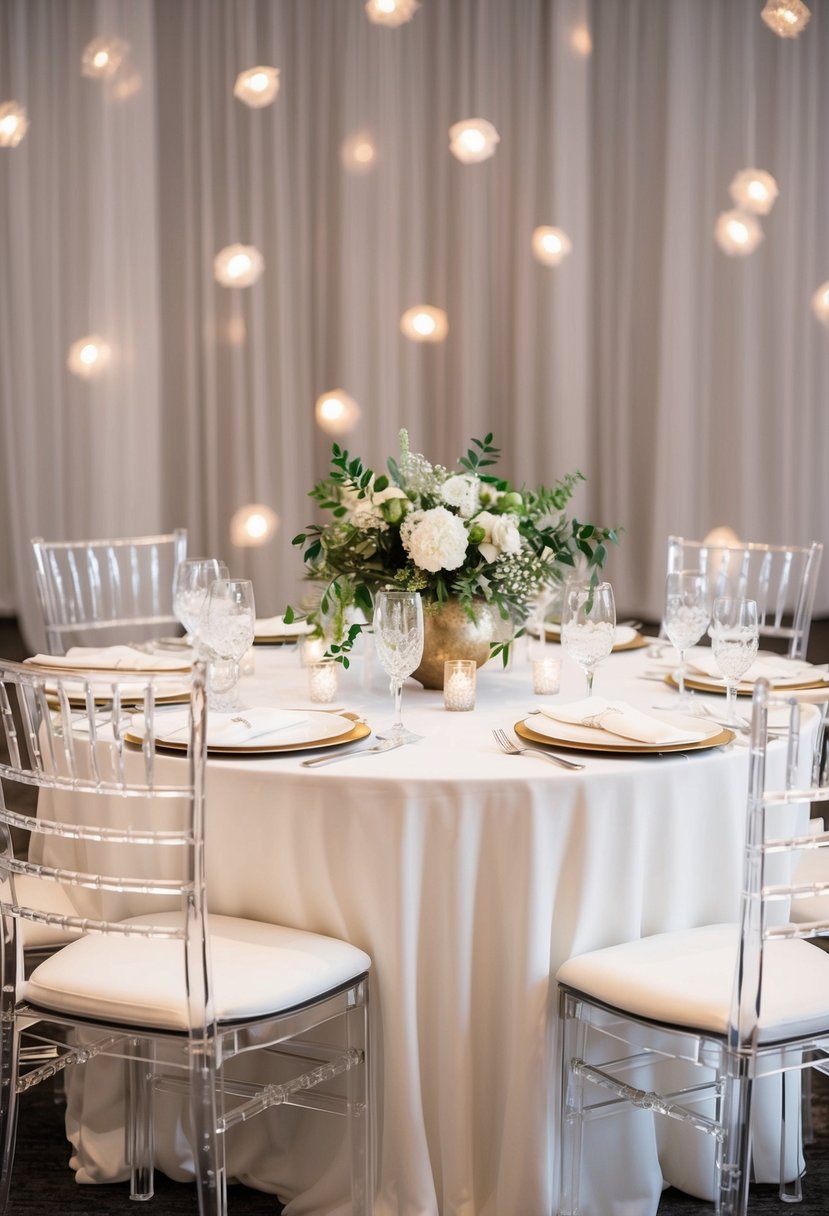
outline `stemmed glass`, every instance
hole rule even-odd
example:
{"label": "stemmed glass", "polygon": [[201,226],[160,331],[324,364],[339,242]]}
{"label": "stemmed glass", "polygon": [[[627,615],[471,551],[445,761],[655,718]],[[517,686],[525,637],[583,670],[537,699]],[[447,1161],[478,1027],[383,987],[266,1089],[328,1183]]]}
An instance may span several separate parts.
{"label": "stemmed glass", "polygon": [[210,584],[198,623],[197,642],[200,653],[208,660],[208,706],[218,710],[233,710],[241,707],[236,690],[239,674],[239,663],[253,643],[255,620],[253,586],[251,580],[217,579]]}
{"label": "stemmed glass", "polygon": [[680,660],[678,675],[679,703],[680,707],[687,707],[691,702],[685,691],[685,657],[687,649],[697,643],[706,631],[710,618],[707,576],[699,570],[680,570],[667,573],[666,585],[664,624],[666,635],[679,654]]}
{"label": "stemmed glass", "polygon": [[424,627],[422,602],[419,593],[399,591],[380,591],[375,595],[373,625],[375,648],[381,664],[390,678],[391,691],[394,698],[395,719],[387,737],[403,740],[417,738],[402,723],[402,688],[404,679],[416,669],[421,661],[424,642]]}
{"label": "stemmed glass", "polygon": [[608,583],[568,582],[565,587],[562,609],[561,626],[561,643],[568,655],[580,665],[586,674],[588,696],[592,696],[592,690],[595,666],[611,653],[614,644],[616,615],[612,586]]}
{"label": "stemmed glass", "polygon": [[214,558],[192,558],[181,561],[176,568],[173,586],[173,612],[185,629],[188,641],[192,644],[197,630],[202,609],[211,583],[218,579],[228,577],[228,569],[224,563]]}
{"label": "stemmed glass", "polygon": [[736,725],[735,692],[741,678],[751,666],[757,653],[759,642],[758,614],[756,601],[743,598],[721,597],[714,601],[712,620],[712,648],[713,654],[727,687],[727,711],[726,718],[729,725]]}

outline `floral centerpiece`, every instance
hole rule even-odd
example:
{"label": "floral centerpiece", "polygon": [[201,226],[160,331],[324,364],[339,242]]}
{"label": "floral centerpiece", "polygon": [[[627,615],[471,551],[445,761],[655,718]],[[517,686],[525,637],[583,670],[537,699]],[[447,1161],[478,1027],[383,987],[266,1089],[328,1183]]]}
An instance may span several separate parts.
{"label": "floral centerpiece", "polygon": [[[422,592],[428,620],[430,606],[457,601],[470,621],[483,604],[509,625],[491,651],[507,650],[512,637],[520,634],[541,588],[562,581],[578,562],[592,572],[607,560],[607,543],[617,541],[616,531],[567,518],[564,509],[583,474],[569,474],[551,488],[517,489],[490,471],[501,456],[491,434],[473,441],[453,472],[410,450],[408,432],[400,431],[400,457],[388,460],[388,473],[377,474],[335,443],[332,450],[331,473],[310,491],[310,497],[332,518],[326,524],[312,524],[292,542],[303,547],[308,577],[322,585],[319,604],[305,616],[329,642],[329,654],[348,667],[348,653],[363,626],[355,615],[371,620],[374,592],[385,587]],[[285,614],[287,624],[298,617],[290,607]]]}

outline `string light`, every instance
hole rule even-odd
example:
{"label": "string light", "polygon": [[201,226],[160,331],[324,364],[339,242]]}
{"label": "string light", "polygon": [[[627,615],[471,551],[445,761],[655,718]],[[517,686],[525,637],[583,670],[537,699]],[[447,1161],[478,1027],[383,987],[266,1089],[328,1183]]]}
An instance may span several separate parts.
{"label": "string light", "polygon": [[361,414],[360,406],[352,397],[340,388],[322,394],[315,403],[315,415],[317,423],[321,429],[332,435],[341,435],[352,431],[358,424]]}
{"label": "string light", "polygon": [[812,297],[812,308],[816,316],[823,324],[829,328],[829,280],[826,280],[815,292]]}
{"label": "string light", "polygon": [[129,51],[129,45],[117,37],[99,37],[89,42],[82,53],[82,75],[89,78],[105,79],[112,78],[117,72]]}
{"label": "string light", "polygon": [[772,31],[783,38],[794,38],[803,30],[810,20],[811,12],[803,0],[768,0],[761,12],[761,18]]}
{"label": "string light", "polygon": [[272,103],[279,91],[279,69],[269,66],[257,66],[241,72],[237,77],[233,91],[236,98],[253,108],[262,108]]}
{"label": "string light", "polygon": [[441,309],[427,305],[420,305],[408,309],[401,318],[400,323],[401,332],[413,341],[438,343],[444,340],[448,332],[448,321],[447,314]]}
{"label": "string light", "polygon": [[570,33],[569,42],[571,48],[574,53],[584,58],[590,57],[592,50],[592,40],[589,28],[586,24],[582,23],[573,27]]}
{"label": "string light", "polygon": [[279,525],[278,515],[267,505],[262,503],[252,503],[239,508],[233,515],[230,525],[230,534],[232,545],[239,547],[252,547],[263,545],[273,537]]}
{"label": "string light", "polygon": [[363,130],[354,133],[346,138],[343,142],[340,149],[341,162],[346,170],[355,175],[366,175],[373,169],[377,156],[376,148],[370,132]]}
{"label": "string light", "polygon": [[715,239],[722,250],[729,256],[744,256],[753,252],[763,239],[762,228],[753,214],[737,209],[732,209],[723,212],[718,216],[715,227]]}
{"label": "string light", "polygon": [[738,208],[758,214],[766,215],[770,212],[778,196],[778,188],[774,177],[766,171],[752,168],[742,170],[735,175],[729,187],[729,193]]}
{"label": "string light", "polygon": [[450,150],[462,163],[476,163],[481,162],[493,156],[500,138],[496,129],[489,121],[479,118],[471,118],[454,123],[449,130]]}
{"label": "string light", "polygon": [[559,228],[550,226],[539,226],[532,233],[532,246],[533,254],[539,262],[549,266],[556,266],[572,251],[572,242],[565,232]]}
{"label": "string light", "polygon": [[82,378],[89,379],[95,378],[101,374],[109,364],[111,356],[111,351],[109,346],[103,338],[96,334],[90,334],[75,341],[69,348],[67,359],[67,367],[74,374]]}
{"label": "string light", "polygon": [[420,6],[417,0],[367,0],[365,10],[369,19],[372,23],[392,28],[397,27],[411,20]]}
{"label": "string light", "polygon": [[17,147],[27,131],[29,124],[24,107],[13,100],[0,104],[0,146],[7,147]]}
{"label": "string light", "polygon": [[260,252],[253,246],[235,244],[224,248],[214,257],[214,277],[222,286],[243,288],[250,286],[258,280],[264,270],[264,260]]}

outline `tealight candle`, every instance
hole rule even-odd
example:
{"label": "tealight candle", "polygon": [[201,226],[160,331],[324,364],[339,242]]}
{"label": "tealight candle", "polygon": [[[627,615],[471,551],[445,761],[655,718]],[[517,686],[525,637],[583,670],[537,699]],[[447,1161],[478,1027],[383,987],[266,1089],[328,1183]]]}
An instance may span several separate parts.
{"label": "tealight candle", "polygon": [[544,695],[553,695],[558,693],[560,689],[561,657],[549,657],[541,659],[534,660],[532,665],[533,671],[533,690],[535,694]]}
{"label": "tealight candle", "polygon": [[475,705],[476,679],[477,666],[475,660],[447,660],[444,664],[444,708],[451,711],[466,711],[474,709]]}
{"label": "tealight candle", "polygon": [[338,681],[337,662],[330,660],[308,666],[309,678],[309,690],[310,700],[315,703],[326,703],[334,701],[337,697]]}

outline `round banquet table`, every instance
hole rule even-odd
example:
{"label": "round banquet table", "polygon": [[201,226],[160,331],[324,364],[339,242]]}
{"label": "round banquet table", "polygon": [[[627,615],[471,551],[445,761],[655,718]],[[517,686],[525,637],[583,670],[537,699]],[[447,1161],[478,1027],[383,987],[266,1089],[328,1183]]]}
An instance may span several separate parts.
{"label": "round banquet table", "polygon": [[[535,696],[525,655],[518,653],[507,671],[494,660],[479,672],[475,711],[448,713],[440,694],[406,682],[403,719],[422,739],[396,750],[313,769],[300,765],[311,753],[209,758],[207,779],[208,887],[211,911],[291,925],[347,939],[370,953],[378,1182],[375,1216],[544,1216],[554,1209],[557,1180],[556,969],[570,955],[662,931],[737,918],[749,758],[746,746],[650,757],[568,753],[586,764],[583,772],[568,772],[538,758],[505,756],[492,738],[493,727],[509,729],[546,698]],[[342,1211],[348,1169],[341,1122],[295,1110],[249,1123],[228,1146],[228,1175],[288,1199],[287,1216]],[[705,1197],[711,1194],[711,1160],[687,1138],[658,1132],[650,1115],[639,1112],[595,1125],[601,1167],[590,1170],[587,1213],[654,1216],[665,1179]],[[79,1181],[108,1181],[125,1176],[118,1084],[102,1067],[95,1084],[70,1083],[67,1121]],[[293,646],[255,648],[255,673],[239,683],[244,704],[309,708],[307,678]],[[596,691],[641,706],[668,705],[676,692],[642,677],[655,665],[644,649],[615,653],[597,668]],[[363,659],[341,675],[337,705],[361,714],[379,731],[392,720],[388,686],[376,660]],[[756,1111],[755,1169],[761,1180],[776,1178],[778,1099],[772,1088]],[[178,1109],[159,1112],[157,1165],[173,1177],[187,1177],[190,1165]],[[584,695],[584,677],[564,656],[561,701]],[[783,744],[773,744],[769,765],[782,764]],[[722,713],[724,699],[705,698]]]}

